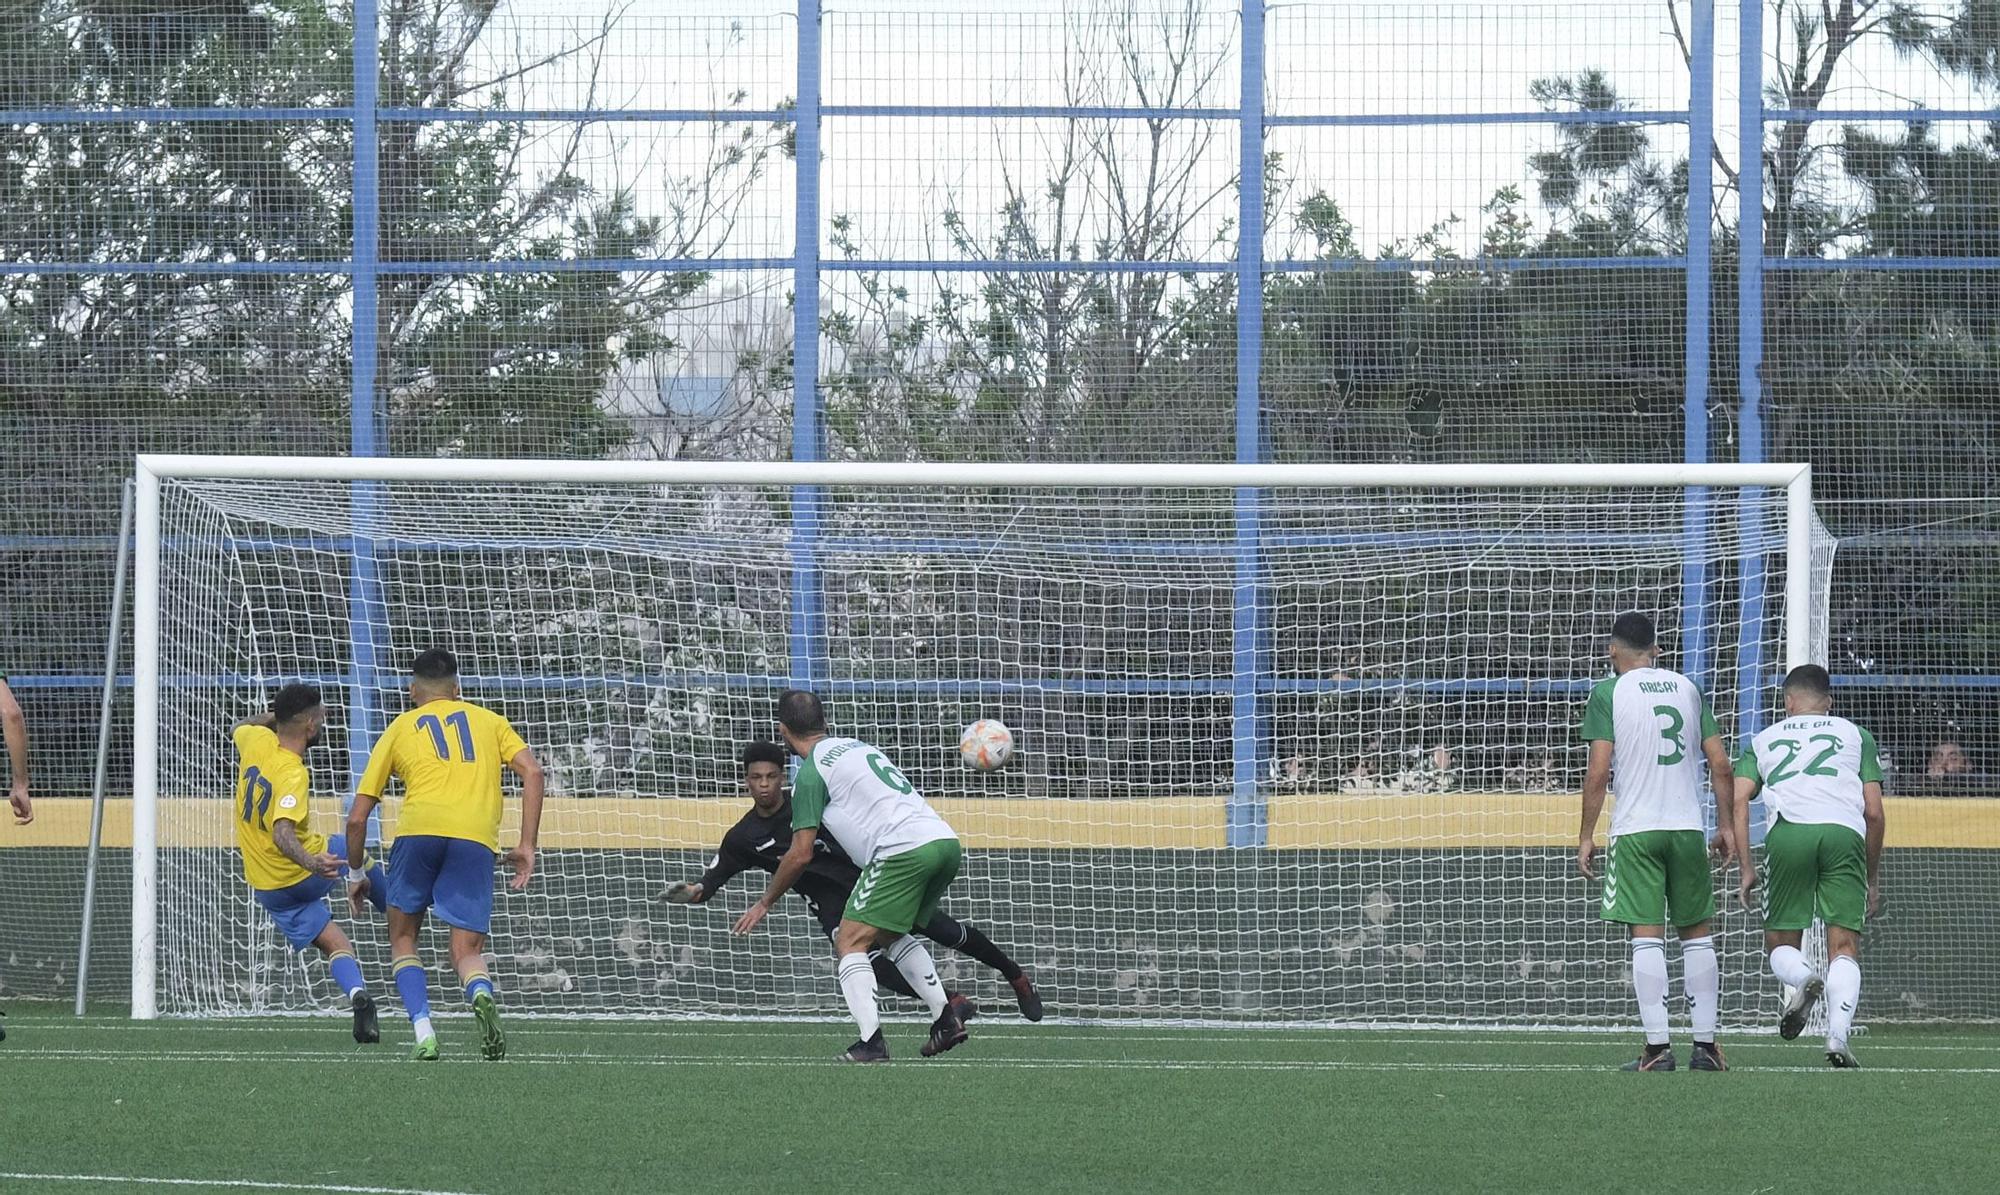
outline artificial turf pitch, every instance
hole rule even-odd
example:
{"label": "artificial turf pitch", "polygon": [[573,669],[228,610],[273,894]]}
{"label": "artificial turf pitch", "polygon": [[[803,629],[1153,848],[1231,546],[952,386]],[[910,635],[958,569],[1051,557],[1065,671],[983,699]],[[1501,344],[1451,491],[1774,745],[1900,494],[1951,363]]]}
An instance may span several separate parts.
{"label": "artificial turf pitch", "polygon": [[1864,1071],[1830,1072],[1816,1042],[1725,1036],[1732,1073],[1619,1074],[1613,1068],[1636,1051],[1626,1036],[1482,1031],[1250,1031],[1024,1024],[1008,1016],[975,1023],[972,1041],[940,1059],[918,1059],[919,1025],[891,1023],[892,1064],[862,1068],[830,1061],[850,1038],[844,1024],[658,1023],[512,1019],[507,1061],[481,1062],[469,1016],[440,1021],[443,1063],[409,1062],[406,1024],[385,1015],[382,1046],[355,1046],[343,1020],[131,1021],[13,1008],[0,1049],[0,1192],[210,1191],[675,1192],[750,1188],[884,1192],[1621,1190],[1698,1191],[2000,1191],[2000,1031],[1876,1030],[1855,1043]]}

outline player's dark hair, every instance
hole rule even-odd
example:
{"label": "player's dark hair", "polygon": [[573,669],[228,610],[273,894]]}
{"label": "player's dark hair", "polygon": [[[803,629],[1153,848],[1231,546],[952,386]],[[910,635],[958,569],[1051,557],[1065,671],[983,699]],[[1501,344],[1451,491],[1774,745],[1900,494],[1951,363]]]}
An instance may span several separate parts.
{"label": "player's dark hair", "polygon": [[809,692],[801,690],[788,690],[780,695],[777,705],[777,720],[794,734],[802,735],[825,732],[827,728],[823,704],[818,697]]}
{"label": "player's dark hair", "polygon": [[450,651],[440,648],[434,648],[425,651],[416,656],[411,666],[412,675],[418,679],[429,681],[451,681],[458,677],[458,662]]}
{"label": "player's dark hair", "polygon": [[1653,648],[1656,643],[1656,633],[1654,624],[1650,618],[1638,612],[1629,612],[1617,617],[1612,629],[1612,637],[1617,642],[1631,651],[1644,651]]}
{"label": "player's dark hair", "polygon": [[271,709],[276,722],[282,724],[288,723],[322,705],[322,696],[317,687],[307,683],[295,682],[281,687],[274,698]]}
{"label": "player's dark hair", "polygon": [[1788,693],[1796,693],[1818,700],[1831,699],[1831,678],[1826,669],[1818,664],[1805,664],[1792,669],[1787,674],[1783,683],[1783,690]]}
{"label": "player's dark hair", "polygon": [[788,762],[788,753],[781,745],[765,741],[755,741],[745,745],[740,754],[740,762],[746,770],[754,764],[765,763],[775,765],[782,770]]}

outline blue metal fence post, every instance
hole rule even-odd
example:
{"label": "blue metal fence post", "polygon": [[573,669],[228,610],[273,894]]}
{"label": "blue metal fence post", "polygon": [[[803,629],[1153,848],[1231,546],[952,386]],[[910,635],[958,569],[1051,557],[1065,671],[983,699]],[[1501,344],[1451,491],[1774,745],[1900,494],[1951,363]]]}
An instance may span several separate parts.
{"label": "blue metal fence post", "polygon": [[[1761,371],[1763,355],[1764,210],[1763,0],[1741,0],[1739,84],[1738,334],[1739,452],[1743,463],[1763,462],[1765,454],[1761,412]],[[1768,619],[1764,546],[1746,538],[1740,563],[1743,607],[1737,669],[1736,730],[1739,742],[1761,729],[1765,717],[1764,654]],[[1757,526],[1764,496],[1761,489],[1746,489],[1741,496],[1741,518],[1746,529]]]}
{"label": "blue metal fence post", "polygon": [[[1686,216],[1687,226],[1684,433],[1684,461],[1705,464],[1709,458],[1709,415],[1712,279],[1712,148],[1714,132],[1713,0],[1693,0],[1691,7],[1689,139],[1689,188]],[[1714,692],[1710,669],[1711,580],[1706,556],[1711,497],[1706,487],[1693,487],[1686,493],[1683,532],[1682,645],[1680,669],[1709,692]]]}
{"label": "blue metal fence post", "polygon": [[[793,390],[792,456],[795,461],[813,461],[822,458],[817,382],[819,321],[821,74],[821,0],[799,0],[797,7],[798,36],[795,147]],[[823,494],[819,486],[796,486],[791,496],[791,612],[789,636],[790,682],[794,687],[811,687],[820,677],[821,638],[824,632],[819,550]]]}
{"label": "blue metal fence post", "polygon": [[[350,454],[359,457],[379,455],[380,410],[378,381],[379,151],[379,33],[378,0],[355,0],[353,41],[353,165],[352,290]],[[376,734],[377,613],[381,608],[380,580],[373,536],[381,517],[379,485],[363,482],[353,488],[353,536],[349,602],[350,669],[347,678],[350,779],[346,800],[356,791]],[[371,839],[379,832],[379,823],[371,822]]]}
{"label": "blue metal fence post", "polygon": [[[1266,843],[1267,817],[1259,782],[1266,742],[1265,689],[1269,680],[1269,630],[1261,563],[1261,494],[1247,486],[1235,492],[1235,566],[1232,626],[1232,787],[1227,810],[1227,844],[1232,847],[1260,847]],[[1239,163],[1239,237],[1236,263],[1237,307],[1235,459],[1242,464],[1261,460],[1261,344],[1263,331],[1265,0],[1243,0],[1241,12],[1241,91]]]}

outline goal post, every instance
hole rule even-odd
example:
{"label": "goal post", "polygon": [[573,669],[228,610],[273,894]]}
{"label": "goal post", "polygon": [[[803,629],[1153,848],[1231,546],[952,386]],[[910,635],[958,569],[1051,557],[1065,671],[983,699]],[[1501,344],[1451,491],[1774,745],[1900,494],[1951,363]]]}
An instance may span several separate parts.
{"label": "goal post", "polygon": [[[835,726],[880,745],[952,821],[972,852],[950,909],[1052,979],[1072,1016],[1187,1022],[1623,1024],[1622,953],[1605,950],[1585,885],[1562,866],[1574,842],[1575,720],[1612,615],[1629,607],[1655,613],[1669,642],[1698,632],[1718,715],[1731,725],[1738,693],[1769,693],[1770,665],[1823,659],[1828,546],[1814,519],[1809,465],[1100,465],[479,460],[142,455],[136,465],[133,1016],[330,1008],[322,983],[289,959],[233,870],[228,728],[289,679],[320,683],[334,721],[312,759],[316,825],[332,826],[362,762],[346,736],[383,727],[403,703],[401,665],[434,642],[461,654],[467,695],[509,715],[553,778],[536,886],[496,907],[497,971],[525,1007],[558,1014],[806,1015],[836,1011],[824,941],[791,909],[746,943],[726,934],[756,875],[702,910],[653,903],[666,882],[695,875],[745,803],[733,758],[745,739],[771,736],[770,696],[795,683],[822,690]],[[1022,749],[991,775],[957,765],[958,728],[981,715],[1009,723]],[[1747,1020],[1757,984],[1737,966],[1725,1014]],[[1745,599],[1750,576],[1782,579],[1782,602]],[[940,966],[969,984],[992,976],[938,948]],[[1680,609],[1687,570],[1700,569],[1702,609]]]}

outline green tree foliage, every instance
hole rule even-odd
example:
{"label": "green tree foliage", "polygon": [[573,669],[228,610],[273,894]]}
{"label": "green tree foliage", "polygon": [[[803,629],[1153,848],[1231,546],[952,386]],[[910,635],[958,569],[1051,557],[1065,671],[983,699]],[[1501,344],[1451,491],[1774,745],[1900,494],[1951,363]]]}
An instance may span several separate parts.
{"label": "green tree foliage", "polygon": [[[320,452],[346,448],[353,307],[349,280],[336,266],[295,274],[227,273],[228,263],[340,263],[352,254],[352,135],[346,120],[41,122],[0,130],[0,258],[225,267],[225,271],[11,275],[0,281],[0,405],[11,419],[93,421],[127,428],[104,467],[134,446]],[[709,201],[649,214],[630,191],[601,189],[583,170],[584,133],[556,140],[524,122],[381,122],[379,251],[384,262],[549,262],[548,270],[389,274],[380,289],[377,368],[394,452],[602,456],[630,434],[598,401],[613,370],[667,348],[661,323],[707,283],[707,274],[573,269],[570,260],[697,257],[710,253],[732,217],[730,200],[777,152],[774,133],[747,125],[719,124],[698,166],[672,189]],[[0,61],[33,66],[0,79],[0,106],[24,110],[132,106],[304,108],[351,103],[352,27],[347,13],[318,0],[142,5],[112,0],[31,0],[0,21]],[[486,0],[383,0],[381,90],[385,105],[436,108],[506,107],[510,75],[474,55],[496,12]],[[557,47],[542,64],[578,51]]]}

